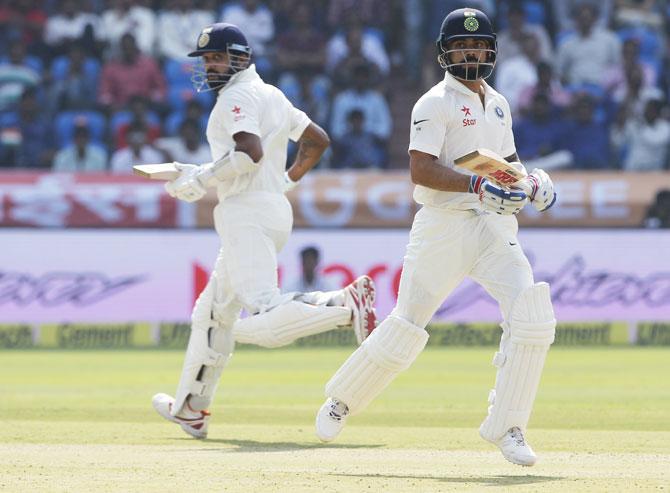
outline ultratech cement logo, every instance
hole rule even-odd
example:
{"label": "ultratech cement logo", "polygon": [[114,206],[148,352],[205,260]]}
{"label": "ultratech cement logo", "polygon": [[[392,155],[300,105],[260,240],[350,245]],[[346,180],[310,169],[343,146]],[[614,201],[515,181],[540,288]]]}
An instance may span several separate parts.
{"label": "ultratech cement logo", "polygon": [[134,326],[131,324],[107,325],[88,325],[79,324],[75,325],[62,325],[57,327],[57,347],[64,348],[88,349],[91,348],[127,348],[133,346],[133,334]]}
{"label": "ultratech cement logo", "polygon": [[162,348],[185,349],[189,339],[191,330],[189,323],[161,323],[159,331],[159,337],[158,346]]}
{"label": "ultratech cement logo", "polygon": [[670,323],[640,323],[638,327],[637,342],[638,345],[670,345]]}
{"label": "ultratech cement logo", "polygon": [[0,348],[7,349],[17,349],[33,347],[32,328],[26,325],[2,325],[0,328]]}

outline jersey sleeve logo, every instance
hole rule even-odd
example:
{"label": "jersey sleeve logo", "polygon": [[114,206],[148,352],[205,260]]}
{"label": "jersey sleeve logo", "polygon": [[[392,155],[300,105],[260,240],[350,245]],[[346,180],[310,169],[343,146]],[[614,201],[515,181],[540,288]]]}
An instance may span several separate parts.
{"label": "jersey sleeve logo", "polygon": [[421,123],[429,120],[430,119],[426,119],[416,120],[416,118],[413,122],[413,125],[417,125]]}
{"label": "jersey sleeve logo", "polygon": [[233,117],[233,121],[237,122],[245,118],[245,116],[242,112],[241,108],[236,105],[232,108],[231,112],[235,115]]}

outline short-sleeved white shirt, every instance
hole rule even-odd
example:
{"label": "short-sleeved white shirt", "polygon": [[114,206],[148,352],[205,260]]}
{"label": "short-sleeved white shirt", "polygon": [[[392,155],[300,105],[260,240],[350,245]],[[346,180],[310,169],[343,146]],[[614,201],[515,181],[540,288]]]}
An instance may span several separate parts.
{"label": "short-sleeved white shirt", "polygon": [[206,133],[213,160],[216,161],[236,146],[233,136],[242,131],[260,136],[263,154],[258,171],[240,176],[231,182],[227,181],[220,184],[217,189],[219,200],[231,195],[248,191],[259,191],[283,193],[284,187],[284,173],[286,165],[288,139],[297,141],[311,121],[305,113],[295,108],[278,88],[263,82],[253,66],[234,75],[220,91],[208,122]]}
{"label": "short-sleeved white shirt", "polygon": [[[504,157],[510,156],[516,152],[512,130],[512,122],[509,106],[505,98],[484,82],[485,94],[485,106],[483,106],[479,95],[470,90],[447,72],[444,79],[429,90],[415,104],[412,113],[409,150],[417,150],[437,157],[440,164],[455,169],[461,173],[471,175],[469,171],[460,169],[454,166],[455,159],[479,148],[485,148],[493,151]],[[470,193],[438,191],[418,184],[414,191],[414,198],[418,203],[437,207],[459,209],[477,209],[480,205],[475,194]]]}

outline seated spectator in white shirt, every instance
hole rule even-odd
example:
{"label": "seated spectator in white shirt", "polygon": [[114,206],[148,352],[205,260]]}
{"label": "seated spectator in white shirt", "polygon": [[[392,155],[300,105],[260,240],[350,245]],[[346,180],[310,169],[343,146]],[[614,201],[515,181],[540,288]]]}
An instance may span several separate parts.
{"label": "seated spectator in white shirt", "polygon": [[180,126],[179,136],[171,137],[166,137],[158,139],[154,142],[155,147],[165,154],[165,161],[174,161],[182,163],[201,164],[212,161],[210,148],[200,140],[202,134],[197,120],[185,119]]}
{"label": "seated spectator in white shirt", "polygon": [[559,45],[556,62],[558,75],[565,84],[574,85],[588,83],[603,85],[604,81],[604,75],[609,67],[620,63],[621,55],[621,43],[617,35],[608,29],[596,27],[597,7],[588,3],[583,3],[575,11],[575,20],[577,31],[567,37],[563,43]]}
{"label": "seated spectator in white shirt", "polygon": [[274,39],[275,33],[273,12],[258,0],[243,0],[223,6],[221,13],[221,22],[230,23],[238,26],[245,35],[253,51],[253,60],[256,65],[257,70],[261,76],[267,76],[273,69],[272,55],[270,42]]}
{"label": "seated spectator in white shirt", "polygon": [[370,68],[365,65],[359,65],[354,70],[353,86],[337,94],[332,105],[331,130],[332,138],[341,139],[348,130],[347,118],[352,110],[360,109],[365,116],[364,130],[373,134],[382,142],[386,143],[391,135],[392,123],[389,106],[383,94],[370,85]]}
{"label": "seated spectator in white shirt", "polygon": [[65,52],[69,44],[74,41],[81,41],[89,45],[89,49],[92,48],[91,44],[95,39],[95,33],[99,31],[99,26],[100,18],[95,14],[82,11],[80,0],[63,0],[60,3],[59,14],[50,16],[47,21],[44,33],[44,42],[51,47],[54,54],[61,54]]}
{"label": "seated spectator in white shirt", "polygon": [[536,67],[540,60],[539,44],[535,35],[531,33],[522,34],[521,45],[521,52],[511,57],[504,60],[497,64],[497,73],[495,81],[496,90],[502,94],[508,101],[512,115],[516,118],[518,111],[521,97],[526,89],[535,86],[538,80]]}
{"label": "seated spectator in white shirt", "polygon": [[170,0],[165,3],[165,7],[158,15],[157,24],[159,33],[168,33],[170,34],[157,36],[158,54],[163,57],[174,60],[185,61],[189,60],[187,55],[193,48],[194,41],[204,27],[215,23],[215,17],[213,12],[205,10],[194,8],[192,0]]}
{"label": "seated spectator in white shirt", "polygon": [[500,63],[522,53],[522,43],[525,35],[529,34],[533,34],[538,44],[539,57],[543,60],[551,60],[553,51],[551,40],[545,28],[541,25],[528,23],[523,5],[517,4],[511,4],[508,10],[508,23],[506,29],[500,31],[497,36],[498,46],[496,61]]}
{"label": "seated spectator in white shirt", "polygon": [[128,146],[114,152],[111,159],[111,172],[115,174],[131,174],[133,165],[140,164],[150,164],[163,162],[163,154],[153,147],[147,144],[146,128],[140,123],[136,122],[129,128],[127,136]]}
{"label": "seated spectator in white shirt", "polygon": [[354,19],[349,22],[346,31],[337,33],[329,40],[326,50],[326,69],[334,75],[337,75],[336,70],[339,65],[348,58],[353,58],[359,55],[370,63],[373,64],[382,75],[388,75],[390,68],[390,61],[385,47],[378,35],[365,28],[358,20]]}
{"label": "seated spectator in white shirt", "polygon": [[26,50],[24,45],[19,41],[15,41],[10,44],[7,61],[0,62],[0,112],[9,109],[18,102],[26,89],[36,89],[42,80],[42,75],[36,68],[30,64],[26,55]]}
{"label": "seated spectator in white shirt", "polygon": [[[100,28],[98,35],[101,40],[107,42],[111,47],[113,52],[117,50],[124,34],[132,34],[136,41],[136,45],[144,54],[152,55],[154,50],[154,44],[156,40],[156,21],[154,11],[143,6],[135,5],[133,0],[111,0],[107,3],[111,7],[104,11],[101,17]],[[171,33],[160,33],[164,36],[171,36]]]}
{"label": "seated spectator in white shirt", "polygon": [[661,116],[664,105],[664,98],[660,89],[646,90],[641,98],[644,102],[642,115],[638,117],[633,115],[616,125],[612,132],[612,143],[623,155],[622,169],[626,171],[660,171],[669,169],[670,159],[670,123]]}
{"label": "seated spectator in white shirt", "polygon": [[90,143],[90,139],[89,128],[85,121],[75,122],[74,138],[72,144],[58,151],[55,156],[53,166],[53,171],[60,172],[99,173],[105,171],[107,166],[107,154],[104,149],[96,145]]}

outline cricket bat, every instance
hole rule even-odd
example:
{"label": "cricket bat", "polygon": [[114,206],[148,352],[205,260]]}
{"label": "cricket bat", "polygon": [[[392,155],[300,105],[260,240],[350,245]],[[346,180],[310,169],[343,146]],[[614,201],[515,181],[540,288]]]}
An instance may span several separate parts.
{"label": "cricket bat", "polygon": [[513,187],[519,188],[528,193],[532,192],[529,184],[519,182],[527,176],[525,168],[519,163],[516,165],[507,161],[502,157],[490,150],[480,148],[456,159],[454,162],[457,166],[467,169],[478,175],[488,179],[508,188]]}
{"label": "cricket bat", "polygon": [[174,163],[162,163],[156,164],[133,165],[133,174],[154,180],[172,181],[177,178],[180,173],[175,166]]}

